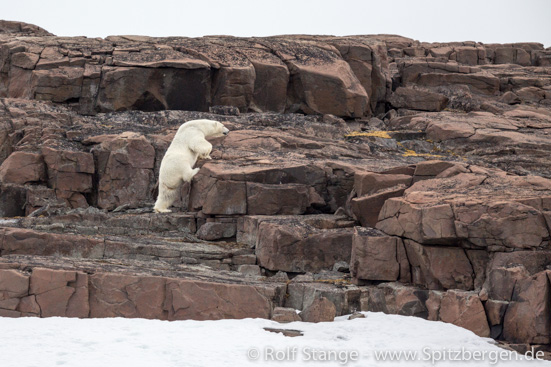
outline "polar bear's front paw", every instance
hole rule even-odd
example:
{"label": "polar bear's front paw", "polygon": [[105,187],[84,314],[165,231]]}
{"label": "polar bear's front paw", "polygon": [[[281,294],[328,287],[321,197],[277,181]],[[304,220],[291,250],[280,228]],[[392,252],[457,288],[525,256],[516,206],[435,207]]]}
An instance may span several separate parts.
{"label": "polar bear's front paw", "polygon": [[204,159],[212,159],[210,156],[210,154],[205,154],[207,155],[203,155],[199,156],[199,158]]}

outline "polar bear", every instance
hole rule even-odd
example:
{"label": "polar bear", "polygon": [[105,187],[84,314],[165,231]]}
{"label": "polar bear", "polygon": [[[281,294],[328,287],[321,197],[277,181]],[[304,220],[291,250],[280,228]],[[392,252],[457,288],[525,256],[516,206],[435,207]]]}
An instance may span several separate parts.
{"label": "polar bear", "polygon": [[177,197],[181,186],[183,182],[190,182],[200,169],[198,168],[193,168],[198,158],[211,159],[210,154],[213,146],[205,139],[219,137],[227,135],[229,131],[222,123],[212,120],[203,119],[189,121],[181,125],[166,152],[161,162],[159,177],[159,191],[157,200],[153,209],[158,213],[172,212],[169,208]]}

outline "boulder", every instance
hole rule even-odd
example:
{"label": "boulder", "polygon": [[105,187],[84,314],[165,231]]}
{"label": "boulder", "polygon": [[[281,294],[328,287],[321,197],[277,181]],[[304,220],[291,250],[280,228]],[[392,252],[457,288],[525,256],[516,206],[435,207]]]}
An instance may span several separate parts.
{"label": "boulder", "polygon": [[79,100],[82,89],[82,82],[84,71],[83,67],[62,66],[57,68],[46,70],[36,70],[32,72],[31,84],[35,99],[57,102],[65,102],[73,100]]}
{"label": "boulder", "polygon": [[369,227],[375,227],[378,221],[381,210],[388,199],[402,196],[405,190],[405,186],[398,186],[398,188],[385,190],[385,191],[370,195],[366,195],[361,197],[352,198],[350,204],[351,212],[360,222],[362,226]]}
{"label": "boulder", "polygon": [[40,317],[47,317],[56,316],[63,317],[77,317],[81,318],[89,316],[89,306],[88,275],[82,272],[55,270],[49,269],[35,268],[30,278],[30,284],[29,293],[35,295],[36,302],[40,309]]}
{"label": "boulder", "polygon": [[303,214],[310,205],[310,191],[308,186],[300,184],[273,185],[254,183],[247,183],[247,213],[250,215],[294,215]]}
{"label": "boulder", "polygon": [[277,45],[272,45],[275,49],[277,55],[285,61],[290,73],[290,101],[293,105],[291,112],[302,111],[309,114],[313,113],[328,114],[346,117],[361,117],[367,113],[369,101],[367,93],[353,72],[348,63],[340,58],[337,52],[306,42],[282,42]]}
{"label": "boulder", "polygon": [[474,274],[472,266],[464,250],[456,247],[448,247],[426,246],[422,245],[411,240],[404,240],[405,247],[411,267],[412,278],[412,282],[434,290],[449,289],[473,290],[474,286],[473,280]]}
{"label": "boulder", "polygon": [[145,137],[137,133],[124,133],[119,135],[112,136],[95,137],[88,140],[89,143],[100,143],[91,150],[97,161],[97,173],[99,178],[97,204],[99,208],[112,209],[125,204],[136,204],[150,198],[150,188],[152,184],[155,155],[155,150]]}
{"label": "boulder", "polygon": [[401,108],[425,111],[433,111],[437,112],[442,110],[447,106],[449,99],[445,96],[441,94],[423,90],[400,87],[389,97],[389,103],[395,108]]}
{"label": "boulder", "polygon": [[380,281],[395,281],[402,278],[407,278],[410,272],[409,265],[403,245],[402,240],[397,237],[386,236],[375,230],[368,230],[360,227],[356,227],[354,233],[352,244],[351,265],[351,275],[356,279]]}
{"label": "boulder", "polygon": [[358,197],[366,195],[371,195],[383,190],[395,187],[401,185],[409,186],[412,182],[412,178],[410,175],[400,174],[365,172],[357,172],[354,177],[354,189]]}
{"label": "boulder", "polygon": [[86,199],[80,194],[92,192],[92,176],[95,172],[94,159],[92,153],[73,151],[66,151],[44,146],[42,150],[48,173],[48,182],[50,187],[56,190],[57,197],[63,199],[68,199],[70,207],[88,207]]}
{"label": "boulder", "polygon": [[277,271],[295,272],[318,271],[325,269],[332,269],[335,263],[342,261],[350,261],[353,234],[351,229],[335,229],[321,230],[290,217],[286,219],[276,219],[261,221],[258,226],[256,246],[255,251],[259,265],[270,270]]}
{"label": "boulder", "polygon": [[513,291],[516,283],[529,277],[530,275],[524,266],[520,265],[519,266],[509,267],[492,267],[487,270],[488,273],[486,281],[483,287],[484,292],[487,294],[489,299],[501,301],[510,301],[513,295]]}
{"label": "boulder", "polygon": [[22,185],[27,183],[45,181],[46,177],[46,172],[43,157],[39,154],[21,151],[16,151],[9,155],[7,159],[0,165],[0,182],[4,184],[18,184]]}
{"label": "boulder", "polygon": [[304,310],[309,306],[317,299],[324,297],[334,304],[338,316],[349,314],[361,308],[361,291],[359,287],[347,283],[335,282],[340,285],[336,287],[330,282],[312,282],[313,279],[307,275],[299,275],[292,280],[287,286],[287,295],[284,302],[284,306],[299,310]]}
{"label": "boulder", "polygon": [[200,226],[196,234],[198,238],[209,241],[221,239],[234,237],[236,234],[236,227],[235,223],[215,222],[208,222]]}
{"label": "boulder", "polygon": [[450,290],[444,294],[442,298],[439,315],[441,320],[469,330],[482,337],[490,337],[490,331],[484,308],[479,298],[475,293],[471,292],[458,291]]}
{"label": "boulder", "polygon": [[402,76],[402,80],[405,85],[415,84],[419,86],[430,87],[437,87],[462,84],[468,86],[474,92],[487,95],[495,95],[499,90],[499,79],[491,74],[477,67],[465,66],[451,63],[429,62],[418,60],[407,60],[399,63],[398,66]]}
{"label": "boulder", "polygon": [[336,310],[335,306],[331,301],[324,297],[322,297],[315,300],[315,301],[299,314],[302,321],[307,322],[315,323],[324,322],[329,322],[333,321],[336,315]]}
{"label": "boulder", "polygon": [[179,109],[201,111],[207,111],[211,101],[211,74],[209,64],[199,60],[193,60],[183,68],[145,67],[118,67],[104,66],[102,70],[102,76],[97,99],[97,108],[101,111],[141,110],[146,111],[154,111],[164,109]]}
{"label": "boulder", "polygon": [[507,308],[503,323],[503,339],[516,343],[549,344],[551,340],[551,308],[550,277],[551,272],[547,270],[536,274],[529,278],[520,280],[515,283],[512,300]]}
{"label": "boulder", "polygon": [[480,247],[521,248],[538,248],[549,234],[542,212],[532,207],[514,201],[497,201],[486,204],[474,203],[458,203],[454,205],[455,221],[455,230],[459,237],[468,238],[471,242]]}
{"label": "boulder", "polygon": [[425,305],[428,295],[428,291],[413,287],[403,285],[399,283],[383,283],[375,287],[368,287],[366,294],[362,303],[361,311],[383,312],[389,314],[397,314],[407,316],[414,316],[427,319],[428,313],[427,308]]}
{"label": "boulder", "polygon": [[224,181],[220,180],[211,186],[209,190],[202,208],[203,213],[207,214],[230,215],[247,213],[247,188],[245,182],[233,181]]}
{"label": "boulder", "polygon": [[299,315],[296,310],[292,308],[280,307],[276,307],[273,311],[272,316],[272,320],[275,321],[282,323],[285,323],[298,321],[302,321],[301,317]]}
{"label": "boulder", "polygon": [[458,238],[454,224],[454,214],[449,204],[433,205],[435,206],[413,204],[402,198],[390,198],[384,204],[379,215],[379,220],[375,227],[390,235],[402,236],[424,244],[452,244],[457,242]]}
{"label": "boulder", "polygon": [[[28,295],[29,289],[29,276],[20,272],[16,270],[10,269],[0,269],[0,304],[4,304],[0,308],[1,309],[5,309],[5,301],[11,299],[18,299]],[[16,307],[19,301],[15,302]]]}

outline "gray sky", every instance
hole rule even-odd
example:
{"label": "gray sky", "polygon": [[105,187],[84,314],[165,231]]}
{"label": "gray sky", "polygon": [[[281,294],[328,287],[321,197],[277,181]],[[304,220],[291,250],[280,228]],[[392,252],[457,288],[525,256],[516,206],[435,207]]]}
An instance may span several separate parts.
{"label": "gray sky", "polygon": [[136,0],[130,1],[108,0],[79,1],[71,0],[0,0],[0,19],[23,21],[38,25],[57,35],[72,36],[104,37],[108,35],[136,34],[154,36],[185,36],[194,37],[206,35],[264,36],[282,34],[325,34],[340,35],[363,34],[396,34],[428,42],[462,41],[469,40],[487,43],[538,42],[551,47],[551,0],[438,0],[337,0],[255,0]]}

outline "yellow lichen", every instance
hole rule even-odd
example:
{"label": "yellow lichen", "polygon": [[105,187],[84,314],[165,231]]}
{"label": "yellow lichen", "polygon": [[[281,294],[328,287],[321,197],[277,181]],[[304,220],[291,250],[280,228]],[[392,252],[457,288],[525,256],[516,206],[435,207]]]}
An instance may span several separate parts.
{"label": "yellow lichen", "polygon": [[405,147],[401,142],[397,142],[397,145],[401,147],[405,150],[405,153],[402,154],[402,156],[407,157],[422,157],[441,158],[445,156],[432,154],[424,153],[417,153],[414,151],[410,149],[405,148]]}
{"label": "yellow lichen", "polygon": [[407,157],[425,157],[438,158],[442,158],[445,156],[432,154],[424,153],[416,153],[416,152],[412,150],[406,149],[406,152],[402,154],[402,156]]}
{"label": "yellow lichen", "polygon": [[387,131],[373,131],[367,132],[355,131],[345,135],[346,138],[353,137],[377,137],[387,139],[391,139],[391,137],[388,133]]}

